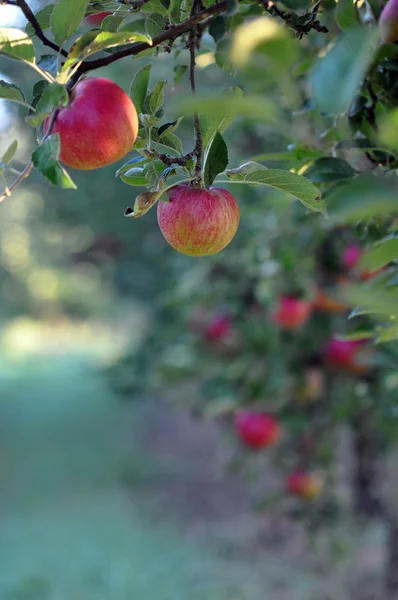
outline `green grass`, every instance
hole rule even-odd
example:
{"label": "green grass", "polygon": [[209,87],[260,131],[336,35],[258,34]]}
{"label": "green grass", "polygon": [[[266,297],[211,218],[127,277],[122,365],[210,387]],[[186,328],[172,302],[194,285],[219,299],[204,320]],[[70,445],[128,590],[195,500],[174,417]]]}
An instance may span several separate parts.
{"label": "green grass", "polygon": [[225,577],[224,565],[186,540],[167,521],[155,522],[144,504],[152,502],[150,481],[167,474],[167,467],[149,456],[139,454],[139,419],[130,414],[131,408],[111,396],[98,375],[81,361],[48,358],[39,363],[30,361],[12,366],[3,360],[0,372],[0,483],[1,487],[0,510],[0,600],[241,600],[235,593],[235,585]]}

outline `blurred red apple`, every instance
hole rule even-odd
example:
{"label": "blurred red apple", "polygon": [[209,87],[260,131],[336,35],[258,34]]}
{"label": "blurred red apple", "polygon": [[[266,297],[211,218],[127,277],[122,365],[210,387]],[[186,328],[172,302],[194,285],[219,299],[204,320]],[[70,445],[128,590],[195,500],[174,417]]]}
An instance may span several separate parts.
{"label": "blurred red apple", "polygon": [[273,316],[275,322],[284,329],[295,329],[307,322],[311,311],[311,304],[309,301],[288,296],[280,298],[278,307]]}
{"label": "blurred red apple", "polygon": [[240,217],[239,209],[235,199],[228,191],[220,188],[201,189],[184,185],[177,185],[168,191],[169,198],[168,202],[159,201],[158,206],[158,223],[164,237],[172,247],[183,254],[191,256],[206,256],[218,253],[230,243],[238,228]]}
{"label": "blurred red apple", "polygon": [[389,43],[394,42],[398,40],[398,0],[388,0],[381,13],[379,20],[379,30],[381,39],[385,43]]}
{"label": "blurred red apple", "polygon": [[317,475],[308,473],[304,471],[296,471],[289,474],[286,481],[286,489],[290,494],[309,500],[314,500],[318,498],[323,489],[323,482]]}
{"label": "blurred red apple", "polygon": [[84,19],[84,22],[94,26],[101,26],[103,20],[108,16],[113,14],[114,13],[110,12],[103,11],[98,13],[92,14],[88,16]]}
{"label": "blurred red apple", "polygon": [[[60,159],[67,166],[82,170],[89,170],[99,168],[113,163],[124,157],[132,148],[136,139],[138,128],[138,119],[135,107],[128,95],[116,83],[104,78],[87,78],[78,82],[71,92],[69,105],[59,110],[53,129],[53,133],[59,133],[61,142]],[[45,121],[44,132],[48,129],[50,118]]]}
{"label": "blurred red apple", "polygon": [[221,316],[214,318],[208,327],[206,331],[206,336],[209,340],[214,341],[219,341],[225,339],[228,335],[230,331],[230,321],[228,317],[224,316]]}
{"label": "blurred red apple", "polygon": [[357,266],[361,257],[363,253],[362,249],[359,245],[355,244],[351,244],[344,249],[342,257],[343,266],[344,266],[346,270],[350,270]]}
{"label": "blurred red apple", "polygon": [[[371,367],[369,363],[369,354],[365,355],[363,352],[363,346],[366,341],[365,339],[357,340],[340,340],[336,338],[332,338],[325,347],[325,360],[330,366],[358,374],[363,374],[369,371]],[[368,359],[365,362],[364,358]]]}
{"label": "blurred red apple", "polygon": [[247,411],[239,411],[235,417],[235,427],[240,438],[245,445],[253,449],[262,449],[274,445],[280,439],[281,433],[281,427],[274,417],[266,414],[255,413]]}

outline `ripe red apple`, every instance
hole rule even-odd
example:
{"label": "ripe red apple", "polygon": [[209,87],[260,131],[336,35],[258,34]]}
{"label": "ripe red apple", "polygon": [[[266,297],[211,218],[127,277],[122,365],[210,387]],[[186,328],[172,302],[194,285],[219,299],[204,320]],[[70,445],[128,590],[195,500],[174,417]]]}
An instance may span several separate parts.
{"label": "ripe red apple", "polygon": [[317,475],[308,473],[304,471],[294,471],[288,475],[286,482],[286,489],[290,494],[309,500],[314,500],[318,498],[322,491],[323,487],[323,482]]}
{"label": "ripe red apple", "polygon": [[[332,366],[340,369],[358,374],[364,374],[370,370],[370,365],[368,360],[361,360],[361,357],[363,346],[366,340],[340,340],[333,337],[326,346],[324,355],[327,363]],[[363,354],[362,359],[366,357]],[[366,358],[370,358],[368,355]]]}
{"label": "ripe red apple", "polygon": [[308,320],[311,310],[311,304],[309,301],[293,297],[287,296],[281,298],[279,301],[278,307],[273,316],[274,321],[284,329],[295,329],[303,325]]}
{"label": "ripe red apple", "polygon": [[248,411],[240,411],[235,416],[235,427],[240,438],[245,445],[253,449],[260,449],[274,445],[279,439],[281,435],[281,427],[274,417],[266,414],[255,413]]}
{"label": "ripe red apple", "polygon": [[343,266],[344,266],[346,270],[350,270],[354,268],[358,263],[361,258],[363,253],[362,249],[359,245],[355,244],[351,244],[344,249],[342,257]]}
{"label": "ripe red apple", "polygon": [[113,14],[114,13],[110,12],[103,11],[98,13],[92,14],[88,16],[84,19],[85,22],[91,25],[98,26],[96,25],[101,26],[103,20],[108,16]]}
{"label": "ripe red apple", "polygon": [[[53,133],[59,133],[61,142],[60,159],[65,165],[81,170],[89,170],[99,168],[113,163],[123,158],[132,148],[136,140],[138,129],[138,119],[135,107],[128,95],[116,83],[104,78],[90,78],[79,81],[71,92],[69,106],[61,108],[56,118]],[[48,129],[50,118],[45,121],[44,132]]]}
{"label": "ripe red apple", "polygon": [[158,223],[164,237],[172,247],[183,254],[191,256],[206,256],[218,253],[230,243],[237,231],[240,218],[239,208],[234,197],[226,190],[219,188],[201,189],[184,185],[177,185],[168,191],[169,198],[168,202],[159,201],[158,206]]}
{"label": "ripe red apple", "polygon": [[206,331],[206,337],[210,340],[214,342],[220,341],[226,338],[230,331],[230,321],[228,317],[224,316],[218,316],[210,323]]}
{"label": "ripe red apple", "polygon": [[398,0],[389,0],[382,10],[379,20],[379,28],[380,36],[383,42],[386,43],[394,42],[398,40]]}

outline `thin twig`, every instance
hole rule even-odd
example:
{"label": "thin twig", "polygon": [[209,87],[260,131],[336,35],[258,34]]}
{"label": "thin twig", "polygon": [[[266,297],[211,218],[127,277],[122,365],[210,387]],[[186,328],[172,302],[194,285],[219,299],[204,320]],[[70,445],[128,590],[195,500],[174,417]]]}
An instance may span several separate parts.
{"label": "thin twig", "polygon": [[125,49],[116,52],[106,57],[85,61],[81,65],[69,82],[68,87],[72,87],[84,73],[103,67],[107,66],[124,57],[136,55],[149,48],[153,48],[171,39],[177,38],[191,30],[194,26],[220,13],[226,11],[227,7],[227,0],[222,1],[190,17],[181,23],[164,31],[153,39],[151,44],[144,42],[137,43]]}
{"label": "thin twig", "polygon": [[[29,176],[33,168],[33,163],[29,162],[23,170],[11,185],[7,187],[4,193],[0,195],[0,203],[10,196],[16,187],[25,179]],[[51,134],[54,127],[56,118],[60,109],[55,108],[52,114],[48,129],[45,135],[42,140],[42,145]]]}
{"label": "thin twig", "polygon": [[[199,179],[201,175],[202,165],[202,160],[203,148],[202,139],[199,116],[196,108],[194,111],[194,122],[195,138],[196,142],[193,154],[196,158],[195,174]],[[197,28],[193,28],[190,32],[189,37],[190,67],[190,81],[192,94],[196,95],[195,72],[195,67],[196,63],[195,56],[196,47],[200,39],[200,33]],[[191,16],[194,16],[199,7],[197,0],[194,0]]]}
{"label": "thin twig", "polygon": [[62,49],[55,43],[48,39],[45,35],[41,27],[34,14],[25,0],[16,0],[15,5],[19,7],[22,12],[33,28],[37,37],[41,40],[43,44],[53,49],[54,51],[59,52],[65,57],[67,57],[68,53],[66,50]]}

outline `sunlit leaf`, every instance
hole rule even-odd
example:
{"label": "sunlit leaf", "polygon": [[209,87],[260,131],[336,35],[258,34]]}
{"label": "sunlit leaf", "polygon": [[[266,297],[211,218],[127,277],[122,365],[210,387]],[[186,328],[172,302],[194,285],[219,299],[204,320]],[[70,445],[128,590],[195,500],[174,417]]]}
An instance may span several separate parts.
{"label": "sunlit leaf", "polygon": [[80,24],[85,15],[89,0],[57,0],[50,17],[51,30],[55,40],[61,46],[75,31]]}
{"label": "sunlit leaf", "polygon": [[35,53],[33,44],[27,33],[19,29],[15,28],[0,27],[0,54],[2,53],[12,58],[24,61],[30,63],[35,63]]}

